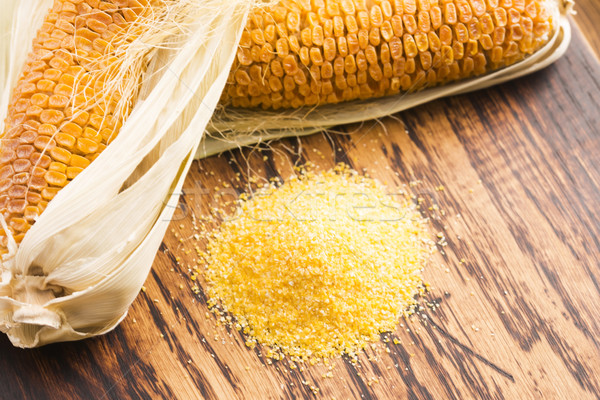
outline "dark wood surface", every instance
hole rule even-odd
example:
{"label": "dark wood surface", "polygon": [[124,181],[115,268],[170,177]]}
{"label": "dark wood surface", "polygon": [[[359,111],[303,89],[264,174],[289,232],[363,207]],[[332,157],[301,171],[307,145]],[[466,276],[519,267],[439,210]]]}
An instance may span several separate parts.
{"label": "dark wood surface", "polygon": [[[326,169],[343,160],[357,169],[367,168],[372,175],[393,186],[419,179],[423,182],[415,189],[425,198],[438,204],[446,215],[432,221],[432,232],[444,231],[449,243],[424,273],[432,288],[427,298],[441,304],[435,311],[426,307],[422,315],[403,322],[394,335],[402,344],[389,343],[389,351],[368,351],[356,367],[344,360],[334,361],[333,378],[323,377],[330,367],[319,365],[290,370],[287,361],[268,364],[258,350],[247,350],[240,335],[217,325],[214,317],[208,314],[202,295],[193,295],[186,268],[193,260],[192,222],[189,214],[174,222],[162,245],[146,287],[119,328],[106,336],[77,343],[51,345],[37,350],[15,350],[4,336],[0,338],[0,399],[117,399],[136,398],[278,399],[282,398],[369,399],[591,399],[600,398],[600,136],[600,65],[578,29],[567,55],[545,71],[498,87],[434,102],[375,123],[339,128],[348,134],[304,138],[300,157],[298,140],[285,140],[264,153],[233,152],[196,163],[185,185],[190,193],[196,183],[212,189],[220,180],[235,183],[235,173],[240,171],[244,184],[248,164],[261,176],[289,175],[291,162],[309,160]],[[181,203],[199,213],[208,206],[205,199],[188,194]],[[595,0],[582,1],[593,8]]]}

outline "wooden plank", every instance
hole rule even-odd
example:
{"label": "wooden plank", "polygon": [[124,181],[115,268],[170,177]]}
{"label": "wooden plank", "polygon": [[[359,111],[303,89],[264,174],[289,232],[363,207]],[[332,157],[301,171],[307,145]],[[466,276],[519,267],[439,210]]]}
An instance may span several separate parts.
{"label": "wooden plank", "polygon": [[600,29],[597,27],[600,22],[600,3],[596,0],[576,0],[575,7],[576,15],[573,16],[573,20],[576,22],[596,56],[600,58]]}
{"label": "wooden plank", "polygon": [[[600,394],[600,322],[597,315],[600,308],[600,166],[596,160],[600,150],[600,66],[576,29],[574,41],[566,57],[544,71],[499,87],[431,103],[381,121],[341,128],[343,135],[315,135],[301,140],[284,140],[265,152],[238,151],[196,163],[186,182],[187,194],[158,255],[145,292],[140,294],[123,325],[108,335],[83,342],[53,345],[29,351],[12,348],[5,337],[0,338],[0,384],[3,398],[183,398],[231,399],[332,398],[428,399],[559,398],[594,399]],[[393,186],[417,179],[423,182],[415,189],[428,202],[437,203],[446,215],[432,221],[432,232],[444,231],[449,243],[426,271],[426,279],[433,287],[427,298],[441,305],[434,311],[426,307],[420,316],[403,321],[394,335],[402,344],[389,344],[390,353],[369,350],[356,367],[344,360],[334,361],[333,378],[323,378],[329,367],[320,365],[291,370],[286,361],[269,364],[259,351],[246,349],[242,335],[217,325],[214,317],[207,314],[204,295],[193,295],[187,267],[194,263],[193,244],[192,210],[199,214],[210,206],[211,196],[197,190],[235,181],[236,172],[240,172],[244,186],[250,168],[265,178],[288,174],[294,161],[311,161],[325,169],[342,160]],[[444,184],[444,192],[434,189]]]}

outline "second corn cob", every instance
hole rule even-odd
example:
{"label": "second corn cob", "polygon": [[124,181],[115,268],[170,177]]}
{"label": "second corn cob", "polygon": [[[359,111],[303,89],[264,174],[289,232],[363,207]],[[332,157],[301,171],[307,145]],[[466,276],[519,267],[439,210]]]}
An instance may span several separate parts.
{"label": "second corn cob", "polygon": [[257,9],[249,18],[223,99],[226,105],[243,108],[260,107],[266,109],[295,108],[386,96],[411,91],[484,74],[518,62],[542,47],[550,38],[554,29],[553,10],[557,9],[555,2],[546,0],[282,0],[275,6]]}

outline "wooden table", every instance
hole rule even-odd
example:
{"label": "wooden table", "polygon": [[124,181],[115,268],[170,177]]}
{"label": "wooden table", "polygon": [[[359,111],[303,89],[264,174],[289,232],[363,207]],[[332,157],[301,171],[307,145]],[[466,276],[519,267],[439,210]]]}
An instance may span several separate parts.
{"label": "wooden table", "polygon": [[[0,399],[64,399],[186,398],[232,399],[329,398],[448,399],[591,399],[600,397],[600,162],[600,63],[583,36],[598,46],[596,26],[600,21],[596,0],[580,0],[578,28],[568,55],[546,70],[499,87],[434,102],[384,120],[384,125],[374,123],[342,128],[349,135],[317,135],[302,139],[302,153],[297,157],[298,140],[287,140],[262,153],[234,152],[195,163],[186,185],[189,190],[197,182],[210,189],[222,181],[234,181],[236,172],[249,165],[262,176],[289,175],[291,160],[312,161],[324,169],[342,160],[394,186],[419,178],[418,191],[445,211],[443,218],[432,222],[434,232],[444,231],[449,242],[424,275],[433,287],[427,298],[441,304],[436,311],[426,308],[420,316],[405,320],[394,335],[402,344],[388,343],[389,353],[368,351],[357,366],[343,360],[334,361],[333,378],[323,377],[329,370],[324,364],[291,370],[286,361],[269,364],[259,351],[247,350],[239,333],[220,327],[208,312],[202,296],[193,295],[187,269],[194,257],[183,250],[193,248],[191,216],[173,222],[145,287],[122,326],[106,336],[77,343],[53,345],[28,351],[13,348],[5,337],[0,337]],[[207,207],[189,194],[183,200],[188,207]]]}

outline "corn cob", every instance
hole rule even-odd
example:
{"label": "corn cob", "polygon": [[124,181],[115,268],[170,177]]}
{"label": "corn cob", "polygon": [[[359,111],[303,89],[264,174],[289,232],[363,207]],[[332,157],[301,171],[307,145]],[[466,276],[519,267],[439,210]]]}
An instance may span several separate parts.
{"label": "corn cob", "polygon": [[[143,0],[122,0],[110,2],[97,0],[56,0],[33,42],[33,50],[29,55],[11,98],[0,147],[0,209],[16,242],[20,242],[27,231],[57,193],[95,159],[117,135],[122,119],[128,115],[132,98],[123,99],[119,90],[123,83],[109,91],[105,87],[120,62],[119,51],[135,38],[131,22],[141,19],[148,10],[148,3]],[[7,237],[4,230],[0,237],[0,254],[7,253]],[[140,77],[122,77],[136,84]],[[136,96],[134,90],[129,96]]]}
{"label": "corn cob", "polygon": [[296,108],[387,96],[485,74],[515,63],[538,50],[549,40],[554,29],[552,8],[556,9],[556,4],[547,0],[282,0],[277,5],[255,10],[249,18],[223,98],[223,104],[241,108],[261,107],[265,109]]}
{"label": "corn cob", "polygon": [[[8,115],[0,126],[4,191],[0,195],[5,201],[1,223],[4,228],[4,253],[0,259],[0,332],[6,333],[16,347],[35,347],[59,341],[77,340],[106,333],[118,325],[142,287],[177,204],[177,197],[192,162],[191,154],[197,148],[224,87],[253,0],[56,0],[50,14],[46,15],[48,0],[5,0],[3,12],[13,16],[10,24],[0,24],[0,87],[6,87],[0,96],[1,107]],[[33,53],[22,43],[29,44],[45,17],[44,27],[35,40]],[[67,150],[68,160],[54,157],[55,149]],[[62,103],[50,103],[54,95],[63,95]],[[60,134],[74,138],[61,144]],[[74,158],[84,165],[70,165]],[[24,220],[24,229],[14,229]],[[63,174],[58,181],[54,172]],[[68,170],[71,166],[85,170]]]}

